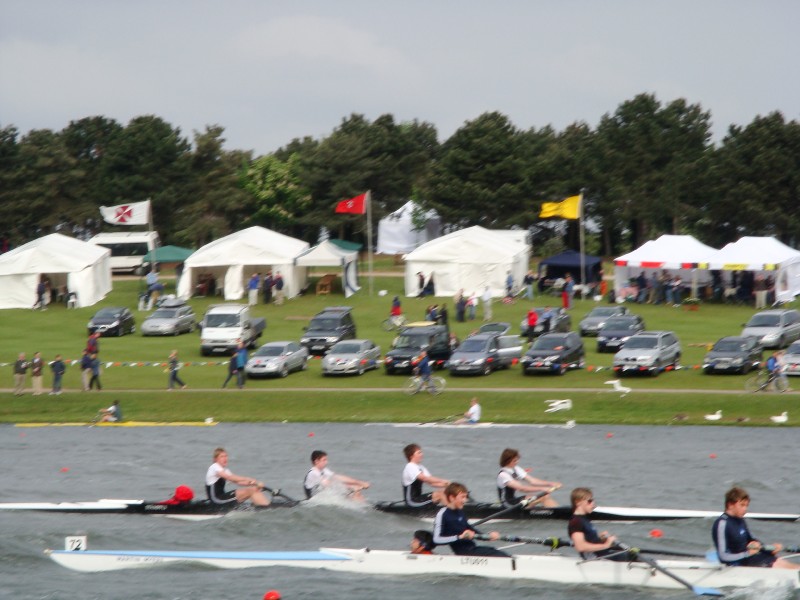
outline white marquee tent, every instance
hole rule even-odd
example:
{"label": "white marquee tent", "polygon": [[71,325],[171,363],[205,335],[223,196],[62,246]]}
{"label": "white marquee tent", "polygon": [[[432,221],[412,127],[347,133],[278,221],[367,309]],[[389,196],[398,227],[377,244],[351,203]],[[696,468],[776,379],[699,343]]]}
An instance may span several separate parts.
{"label": "white marquee tent", "polygon": [[440,220],[436,211],[431,210],[424,214],[425,224],[422,229],[415,229],[412,217],[415,211],[419,210],[414,201],[409,201],[401,207],[380,220],[378,226],[377,253],[388,254],[405,254],[412,251],[424,243],[436,238],[440,235]]}
{"label": "white marquee tent", "polygon": [[643,271],[649,276],[655,271],[667,270],[673,275],[677,273],[683,281],[692,281],[695,286],[697,282],[698,268],[702,269],[709,256],[716,252],[714,248],[706,245],[689,235],[663,235],[657,239],[649,241],[631,252],[615,259],[615,290],[624,289],[630,279],[637,276]]}
{"label": "white marquee tent", "polygon": [[354,250],[350,251],[341,248],[332,242],[326,240],[300,254],[294,261],[294,265],[305,267],[313,266],[342,267],[342,285],[345,297],[349,297],[359,290],[357,268],[358,252]]}
{"label": "white marquee tent", "polygon": [[422,272],[426,280],[433,274],[436,296],[453,296],[462,289],[467,293],[477,292],[479,296],[487,285],[494,297],[504,296],[507,273],[511,271],[514,281],[520,284],[529,267],[530,247],[518,236],[511,236],[477,226],[473,226],[427,242],[406,256],[405,291],[407,296],[416,296],[418,292],[417,272]]}
{"label": "white marquee tent", "polygon": [[210,275],[216,278],[218,282],[217,289],[222,289],[226,300],[239,300],[244,296],[247,281],[254,272],[259,272],[263,275],[270,269],[274,275],[279,271],[285,281],[284,294],[290,298],[295,296],[306,283],[307,267],[295,266],[294,259],[309,248],[309,243],[260,227],[251,227],[214,241],[197,250],[184,262],[184,270],[178,285],[178,296],[185,299],[191,296],[202,277]]}
{"label": "white marquee tent", "polygon": [[111,290],[110,251],[105,248],[56,233],[34,240],[0,256],[0,308],[31,308],[35,302],[37,286],[42,276],[49,278],[52,288],[61,289],[66,286],[67,290],[76,294],[77,307],[91,306],[104,298]]}
{"label": "white marquee tent", "polygon": [[775,285],[776,301],[789,302],[800,293],[800,252],[771,237],[758,237],[746,236],[713,253],[706,260],[708,269],[726,271],[752,271],[775,277]]}

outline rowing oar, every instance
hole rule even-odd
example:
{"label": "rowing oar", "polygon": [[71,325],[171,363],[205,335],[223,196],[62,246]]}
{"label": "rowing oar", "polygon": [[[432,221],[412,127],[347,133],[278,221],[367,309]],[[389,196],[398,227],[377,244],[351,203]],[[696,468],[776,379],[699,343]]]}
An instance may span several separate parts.
{"label": "rowing oar", "polygon": [[424,425],[442,423],[446,422],[461,416],[460,412],[459,414],[450,415],[446,417],[439,419],[431,421],[420,423],[420,425]]}
{"label": "rowing oar", "polygon": [[[554,550],[563,547],[572,547],[573,545],[571,541],[567,539],[555,537],[539,538],[534,538],[515,536],[501,536],[497,540],[515,543],[534,544],[547,546]],[[704,558],[704,555],[677,551],[648,549],[638,549],[638,552],[642,553],[689,558]],[[488,536],[481,534],[475,536],[476,539],[489,540]]]}
{"label": "rowing oar", "polygon": [[696,586],[675,574],[669,571],[660,565],[653,559],[643,556],[641,550],[617,541],[616,546],[622,550],[628,552],[631,557],[634,557],[648,565],[654,569],[679,583],[699,596],[725,596],[721,590],[715,588]]}
{"label": "rowing oar", "polygon": [[524,499],[519,503],[511,506],[477,521],[471,524],[473,526],[477,526],[489,521],[500,517],[513,511],[527,507],[528,505],[558,489],[558,486],[538,492],[532,496]]}
{"label": "rowing oar", "polygon": [[278,496],[283,498],[289,502],[297,503],[300,502],[292,498],[281,492],[280,488],[276,489],[271,488],[267,486],[262,486],[260,489],[268,492],[274,497]]}

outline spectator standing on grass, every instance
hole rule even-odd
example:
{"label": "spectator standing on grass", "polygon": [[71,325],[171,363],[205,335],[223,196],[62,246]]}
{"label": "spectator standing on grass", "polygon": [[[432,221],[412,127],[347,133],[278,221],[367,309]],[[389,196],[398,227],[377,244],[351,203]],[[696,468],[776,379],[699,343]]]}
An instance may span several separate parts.
{"label": "spectator standing on grass", "polygon": [[282,305],[284,302],[284,293],[283,291],[285,283],[280,271],[277,271],[274,278],[275,298],[275,305]]}
{"label": "spectator standing on grass", "polygon": [[257,273],[253,273],[248,281],[247,287],[248,291],[248,302],[249,306],[256,306],[258,299],[258,294],[260,287],[261,282],[260,279],[260,275]]}
{"label": "spectator standing on grass", "polygon": [[272,288],[274,283],[271,271],[268,271],[265,276],[262,284],[263,298],[264,304],[269,304],[272,299]]}
{"label": "spectator standing on grass", "polygon": [[472,292],[467,302],[468,316],[469,320],[475,320],[476,316],[476,312],[478,303],[478,297],[476,292]]}
{"label": "spectator standing on grass", "polygon": [[525,291],[524,298],[530,300],[534,300],[534,290],[535,276],[532,270],[529,270],[526,274],[523,279],[523,284],[525,287]]}
{"label": "spectator standing on grass", "polygon": [[82,390],[83,392],[89,391],[89,387],[92,371],[92,366],[91,355],[87,349],[84,349],[82,355],[80,363],[81,374]]}
{"label": "spectator standing on grass", "polygon": [[36,351],[34,354],[30,364],[32,379],[33,395],[36,396],[43,394],[43,368],[44,364],[40,352]]}
{"label": "spectator standing on grass", "polygon": [[29,367],[29,364],[26,360],[26,354],[23,352],[18,355],[17,361],[15,361],[13,370],[14,376],[14,395],[19,396],[23,395],[25,390],[25,384],[27,371]]}
{"label": "spectator standing on grass", "polygon": [[53,381],[51,395],[60,395],[62,392],[62,379],[66,369],[65,365],[60,354],[56,354],[54,361],[49,365],[53,374]]}
{"label": "spectator standing on grass", "polygon": [[91,378],[89,381],[89,389],[90,391],[96,384],[98,392],[102,390],[101,380],[100,382],[101,367],[100,362],[96,354],[91,354]]}

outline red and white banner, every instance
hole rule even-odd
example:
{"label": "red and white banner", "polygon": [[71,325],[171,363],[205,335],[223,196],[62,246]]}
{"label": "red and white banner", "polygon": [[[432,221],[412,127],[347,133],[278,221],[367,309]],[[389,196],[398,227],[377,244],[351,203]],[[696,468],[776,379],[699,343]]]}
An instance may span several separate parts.
{"label": "red and white banner", "polygon": [[335,213],[358,214],[364,214],[366,211],[366,202],[367,194],[365,193],[356,197],[338,202],[336,206]]}
{"label": "red and white banner", "polygon": [[150,222],[150,200],[145,201],[125,204],[109,207],[101,206],[100,211],[103,218],[107,223],[114,225],[148,225]]}

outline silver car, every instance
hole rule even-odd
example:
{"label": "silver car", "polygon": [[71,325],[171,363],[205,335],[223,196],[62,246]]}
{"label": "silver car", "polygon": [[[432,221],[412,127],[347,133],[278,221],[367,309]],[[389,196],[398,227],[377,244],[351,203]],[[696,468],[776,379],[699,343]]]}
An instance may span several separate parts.
{"label": "silver car", "polygon": [[741,333],[741,337],[756,337],[765,348],[782,348],[800,338],[800,313],[796,310],[765,310],[757,313],[751,317]]}
{"label": "silver car", "polygon": [[617,374],[634,373],[648,373],[653,376],[657,376],[663,369],[680,367],[681,347],[677,338],[673,332],[665,331],[644,331],[630,337],[622,349],[615,354],[613,361],[613,369]]}
{"label": "silver car", "polygon": [[308,350],[297,342],[291,341],[278,341],[265,344],[254,353],[248,361],[245,367],[245,372],[249,378],[262,377],[286,377],[290,372],[303,370],[307,369],[307,363],[309,356]]}
{"label": "silver car", "polygon": [[380,347],[375,345],[372,341],[364,339],[342,340],[335,344],[322,359],[322,372],[323,376],[342,374],[353,374],[362,375],[366,370],[379,368]]}
{"label": "silver car", "polygon": [[190,333],[194,331],[197,325],[195,314],[190,306],[184,305],[179,306],[167,306],[159,308],[145,318],[141,325],[141,331],[143,336],[163,336],[172,335],[176,336],[182,333]]}
{"label": "silver car", "polygon": [[595,307],[580,321],[579,330],[581,336],[596,336],[603,327],[610,317],[623,316],[628,314],[628,309],[624,306],[606,306],[604,307]]}

